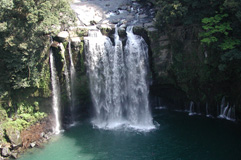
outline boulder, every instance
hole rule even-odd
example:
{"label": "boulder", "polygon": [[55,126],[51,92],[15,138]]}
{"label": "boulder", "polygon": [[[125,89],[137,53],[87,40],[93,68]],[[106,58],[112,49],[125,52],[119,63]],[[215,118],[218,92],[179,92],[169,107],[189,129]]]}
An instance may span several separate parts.
{"label": "boulder", "polygon": [[57,36],[61,42],[66,41],[68,40],[69,34],[67,31],[64,31],[60,32]]}
{"label": "boulder", "polygon": [[102,25],[98,25],[97,28],[101,30],[102,29],[111,30],[111,26],[107,24],[100,24]]}
{"label": "boulder", "polygon": [[120,37],[126,37],[126,31],[125,27],[121,27],[118,29],[118,33]]}
{"label": "boulder", "polygon": [[2,127],[0,125],[0,145],[4,140],[4,131]]}
{"label": "boulder", "polygon": [[7,157],[11,155],[11,153],[8,147],[4,147],[2,150],[2,155],[3,157]]}
{"label": "boulder", "polygon": [[32,142],[34,143],[30,143],[31,148],[34,148],[36,146],[36,142]]}
{"label": "boulder", "polygon": [[81,38],[79,37],[71,37],[71,44],[76,47],[77,46],[79,46],[81,42]]}
{"label": "boulder", "polygon": [[9,139],[13,145],[18,146],[20,146],[22,144],[22,140],[20,135],[20,131],[17,129],[12,127],[8,127],[7,129],[6,127],[6,134]]}
{"label": "boulder", "polygon": [[113,24],[118,24],[120,21],[120,19],[112,19],[109,21]]}
{"label": "boulder", "polygon": [[8,116],[7,115],[6,111],[3,109],[2,110],[0,106],[0,122],[6,120]]}
{"label": "boulder", "polygon": [[147,28],[145,29],[149,28],[153,28],[154,27],[154,23],[152,22],[148,23],[146,23],[144,24],[144,28]]}
{"label": "boulder", "polygon": [[51,44],[51,47],[58,48],[59,46],[59,42],[55,41]]}
{"label": "boulder", "polygon": [[41,132],[40,137],[44,137],[45,133],[43,132]]}
{"label": "boulder", "polygon": [[148,31],[146,32],[154,32],[158,31],[156,28],[152,27],[150,28],[145,29]]}
{"label": "boulder", "polygon": [[11,157],[15,159],[19,158],[18,157],[18,153],[14,152],[12,154],[11,152]]}
{"label": "boulder", "polygon": [[139,15],[139,18],[143,19],[141,18],[145,18],[149,17],[145,14],[140,14],[142,15]]}

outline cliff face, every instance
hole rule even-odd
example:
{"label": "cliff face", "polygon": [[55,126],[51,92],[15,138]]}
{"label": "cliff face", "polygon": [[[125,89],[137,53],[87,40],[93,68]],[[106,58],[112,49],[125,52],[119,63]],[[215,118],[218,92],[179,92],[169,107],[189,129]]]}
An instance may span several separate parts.
{"label": "cliff face", "polygon": [[157,33],[159,32],[149,34],[150,44],[150,48],[152,52],[153,85],[151,87],[151,94],[155,96],[161,97],[167,101],[178,105],[182,109],[186,109],[192,100],[199,111],[205,114],[206,110],[206,104],[208,104],[211,113],[218,116],[220,113],[220,107],[222,98],[225,97],[230,104],[231,108],[235,108],[237,118],[240,118],[240,90],[239,76],[235,75],[230,76],[227,72],[220,70],[220,65],[221,61],[220,54],[217,50],[204,47],[200,41],[199,34],[201,31],[201,26],[190,25],[187,27],[181,25],[179,26],[171,27],[167,30]]}

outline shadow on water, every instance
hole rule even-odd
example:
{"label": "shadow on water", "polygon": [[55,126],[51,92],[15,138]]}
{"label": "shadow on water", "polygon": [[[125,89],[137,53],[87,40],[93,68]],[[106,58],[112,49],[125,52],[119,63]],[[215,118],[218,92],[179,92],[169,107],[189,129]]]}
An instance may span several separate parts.
{"label": "shadow on water", "polygon": [[241,129],[239,124],[224,120],[206,118],[203,116],[188,116],[187,113],[179,112],[174,112],[166,110],[157,110],[154,114],[154,120],[158,122],[160,125],[158,129],[145,133],[121,129],[113,131],[114,130],[106,130],[94,129],[88,121],[82,123],[65,131],[62,135],[56,136],[55,140],[54,140],[43,149],[38,149],[31,155],[27,155],[22,158],[24,160],[46,160],[50,159],[63,160],[68,159],[75,160],[130,160],[164,160],[168,159],[183,160],[205,160],[240,159],[241,155]]}

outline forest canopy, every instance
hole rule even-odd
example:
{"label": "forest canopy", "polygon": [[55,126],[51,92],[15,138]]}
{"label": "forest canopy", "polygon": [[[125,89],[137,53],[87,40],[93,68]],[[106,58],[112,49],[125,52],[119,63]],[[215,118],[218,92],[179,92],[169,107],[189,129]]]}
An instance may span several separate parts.
{"label": "forest canopy", "polygon": [[48,83],[47,83],[49,75],[48,67],[46,64],[47,59],[45,54],[46,50],[44,50],[49,41],[50,37],[56,35],[61,30],[65,30],[69,26],[74,24],[75,16],[70,7],[68,0],[59,0],[55,1],[49,0],[0,0],[0,77],[0,99],[16,98],[17,93],[24,89],[32,89],[29,94],[40,88],[44,90],[48,89]]}
{"label": "forest canopy", "polygon": [[[156,25],[161,33],[166,33],[173,38],[170,48],[175,48],[179,52],[181,51],[183,46],[190,49],[191,46],[185,46],[189,41],[193,41],[190,43],[199,43],[198,46],[202,46],[196,51],[192,50],[191,53],[187,53],[188,49],[183,50],[181,54],[174,54],[174,63],[170,71],[172,73],[176,80],[180,84],[184,82],[190,86],[188,88],[197,88],[189,94],[191,99],[193,99],[193,95],[198,94],[199,99],[207,100],[207,97],[211,98],[211,96],[216,97],[216,101],[222,101],[219,99],[223,96],[228,96],[235,104],[240,104],[240,96],[241,88],[240,84],[241,80],[241,18],[241,0],[157,0],[153,2],[157,8],[156,21]],[[183,28],[182,35],[189,35],[182,41],[179,37],[175,37],[175,31],[179,28]],[[188,92],[186,87],[180,87]],[[199,60],[195,60],[194,57],[199,57]],[[207,57],[204,61],[201,57]]]}

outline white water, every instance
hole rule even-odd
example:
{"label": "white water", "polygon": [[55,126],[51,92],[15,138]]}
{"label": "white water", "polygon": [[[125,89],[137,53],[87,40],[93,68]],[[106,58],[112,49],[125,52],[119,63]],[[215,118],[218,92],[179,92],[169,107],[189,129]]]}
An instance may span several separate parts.
{"label": "white water", "polygon": [[228,120],[235,121],[235,106],[232,106],[225,102],[225,97],[223,97],[221,102],[220,109],[220,116],[219,114],[218,118],[223,118]]}
{"label": "white water", "polygon": [[55,120],[55,125],[53,129],[53,132],[57,134],[61,133],[60,132],[60,125],[61,127],[60,120],[60,114],[59,110],[60,104],[60,92],[59,83],[56,70],[53,54],[52,49],[50,49],[50,61],[51,75],[52,91],[52,107],[54,112]]}
{"label": "white water", "polygon": [[195,115],[196,113],[194,111],[194,102],[192,100],[190,103],[189,109],[189,113],[190,117],[191,115]]}
{"label": "white water", "polygon": [[72,52],[71,45],[71,41],[69,41],[68,45],[69,53],[70,63],[70,67],[71,83],[71,97],[72,95],[71,100],[72,100],[71,104],[72,102],[71,107],[71,117],[73,121],[74,118],[74,114],[75,100],[76,100],[75,97],[75,87],[74,89],[75,85],[76,77],[76,72],[75,67],[73,61]]}
{"label": "white water", "polygon": [[95,111],[95,116],[92,123],[99,128],[112,129],[122,126],[126,126],[137,129],[143,130],[156,128],[153,124],[151,114],[149,110],[148,94],[149,92],[147,76],[148,66],[148,49],[144,40],[139,36],[133,34],[131,26],[127,30],[127,40],[125,50],[123,53],[123,47],[118,35],[117,28],[114,36],[115,38],[115,47],[109,38],[101,34],[99,30],[89,30],[89,37],[85,37],[85,46],[86,60],[88,68],[88,72],[91,91],[92,99]]}

